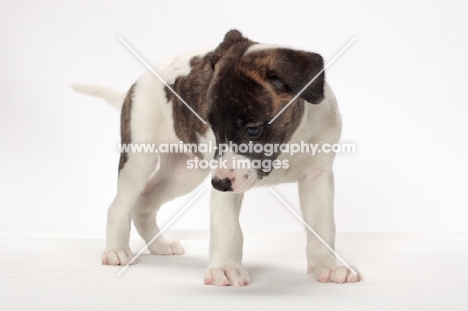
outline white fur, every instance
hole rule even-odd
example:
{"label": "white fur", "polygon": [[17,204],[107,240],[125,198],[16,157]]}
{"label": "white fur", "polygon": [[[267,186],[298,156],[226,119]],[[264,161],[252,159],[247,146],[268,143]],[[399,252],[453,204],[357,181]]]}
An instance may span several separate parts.
{"label": "white fur", "polygon": [[[248,180],[244,183],[233,184],[234,192],[220,192],[213,190],[211,197],[211,218],[210,263],[205,273],[205,284],[244,286],[250,283],[249,275],[241,265],[243,239],[239,221],[239,214],[244,191],[253,186],[265,186],[298,181],[301,206],[304,219],[319,235],[333,247],[335,238],[335,227],[333,213],[334,184],[332,167],[334,155],[322,153],[314,156],[299,154],[292,156],[283,153],[278,159],[289,161],[290,169],[278,169],[259,182],[248,170],[213,170],[212,175],[221,178],[234,176],[241,181],[244,175],[248,174]],[[107,245],[102,257],[103,264],[124,265],[130,261],[132,256],[129,246],[130,225],[132,218],[140,235],[147,242],[160,232],[156,222],[156,213],[161,205],[196,188],[208,174],[208,170],[188,170],[185,161],[194,155],[179,155],[162,154],[158,157],[154,154],[130,154],[127,162],[119,174],[117,195],[109,208],[107,230]],[[166,100],[163,83],[148,71],[137,81],[133,91],[131,132],[133,143],[161,143],[180,142],[174,131],[172,107]],[[305,112],[299,126],[290,142],[323,143],[335,143],[339,141],[341,130],[341,119],[332,90],[326,84],[324,101],[318,105],[304,103]],[[311,233],[307,234],[307,248],[308,272],[313,273],[322,282],[355,282],[359,279],[353,276],[347,268],[337,266],[334,257]],[[196,55],[204,55],[191,53],[169,59],[154,67],[167,83],[174,83],[176,76],[189,74],[189,59]],[[183,254],[183,247],[176,241],[170,241],[161,236],[149,247],[151,254]],[[123,94],[101,87],[73,87],[77,91],[106,99],[115,105],[117,100],[123,101]],[[199,138],[201,142],[215,141],[214,133],[210,130]],[[262,45],[256,45],[247,52],[273,47]],[[205,154],[204,159],[211,159],[213,154]],[[233,158],[234,154],[229,153],[225,156]]]}
{"label": "white fur", "polygon": [[[253,187],[258,180],[255,170],[250,167],[251,160],[245,156],[241,154],[236,154],[231,151],[222,155],[219,161],[225,161],[226,167],[216,169],[212,170],[212,176],[221,179],[228,178],[234,180],[231,187],[235,193],[242,193]],[[244,161],[249,164],[244,167],[240,165],[240,161]]]}
{"label": "white fur", "polygon": [[252,52],[257,51],[267,50],[279,48],[279,46],[271,44],[263,44],[260,43],[252,45],[245,51],[244,55],[246,55]]}
{"label": "white fur", "polygon": [[239,214],[244,193],[220,192],[213,190],[211,196],[211,213],[210,236],[210,263],[205,272],[205,284],[244,286],[250,284],[250,279],[248,273],[242,266],[242,258],[243,236],[239,222]]}
{"label": "white fur", "polygon": [[80,83],[74,83],[70,85],[73,90],[77,92],[85,95],[97,97],[101,98],[105,100],[113,106],[119,108],[122,106],[126,93],[117,91],[113,89],[106,86]]}

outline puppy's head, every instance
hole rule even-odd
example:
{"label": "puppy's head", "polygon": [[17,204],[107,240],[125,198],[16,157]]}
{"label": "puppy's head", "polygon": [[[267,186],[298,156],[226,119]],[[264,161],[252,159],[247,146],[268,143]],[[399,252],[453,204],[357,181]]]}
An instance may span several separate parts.
{"label": "puppy's head", "polygon": [[282,166],[276,160],[280,153],[279,149],[269,153],[255,151],[254,145],[277,144],[288,143],[301,121],[303,115],[304,105],[295,102],[280,114],[272,124],[267,124],[301,91],[296,101],[306,101],[313,104],[318,104],[323,100],[324,74],[320,74],[308,88],[301,90],[323,69],[323,59],[319,54],[284,48],[266,48],[247,39],[238,30],[232,30],[226,34],[223,41],[211,55],[210,61],[214,74],[207,93],[208,111],[208,121],[215,135],[218,147],[224,144],[223,150],[218,149],[219,167],[212,171],[212,184],[215,189],[222,191],[243,192],[251,188],[255,183],[268,175],[274,167]]}

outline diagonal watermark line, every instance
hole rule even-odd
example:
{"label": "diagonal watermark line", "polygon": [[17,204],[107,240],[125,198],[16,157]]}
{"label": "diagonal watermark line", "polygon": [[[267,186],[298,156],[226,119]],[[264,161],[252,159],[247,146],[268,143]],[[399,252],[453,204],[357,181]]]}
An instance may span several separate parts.
{"label": "diagonal watermark line", "polygon": [[268,124],[272,124],[276,119],[302,94],[304,90],[308,88],[316,79],[319,75],[323,73],[326,69],[328,67],[353,43],[356,38],[357,37],[353,37],[338,53],[335,57],[327,63],[321,71],[316,75],[314,77],[300,92],[293,97],[286,106],[282,109],[278,113]]}
{"label": "diagonal watermark line", "polygon": [[185,100],[181,98],[175,90],[164,81],[158,73],[154,71],[154,70],[139,54],[135,52],[133,48],[129,46],[129,44],[120,36],[118,36],[118,38],[135,56],[153,73],[170,91],[188,108],[203,124],[207,124],[194,110],[194,109],[187,104]]}
{"label": "diagonal watermark line", "polygon": [[138,252],[133,258],[116,276],[120,276],[143,252],[147,249],[149,245],[155,241],[175,220],[189,207],[202,192],[206,190],[206,188],[202,188],[178,213],[165,225],[155,237],[153,237],[151,241],[147,243],[143,249]]}
{"label": "diagonal watermark line", "polygon": [[307,229],[311,231],[326,248],[332,252],[350,271],[356,276],[358,275],[344,260],[344,259],[335,252],[309,225],[304,221],[302,217],[295,212],[275,191],[272,188],[268,187],[269,190],[292,212],[294,216],[295,216],[305,225]]}

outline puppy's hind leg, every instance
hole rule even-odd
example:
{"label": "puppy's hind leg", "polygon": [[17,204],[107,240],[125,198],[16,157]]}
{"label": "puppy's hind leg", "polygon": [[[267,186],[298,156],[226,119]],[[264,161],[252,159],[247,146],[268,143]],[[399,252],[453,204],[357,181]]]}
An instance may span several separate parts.
{"label": "puppy's hind leg", "polygon": [[150,179],[147,184],[144,190],[139,197],[134,207],[134,215],[133,222],[140,236],[144,239],[146,243],[150,243],[156,235],[157,237],[148,247],[149,253],[163,255],[180,255],[184,254],[184,250],[182,246],[178,241],[166,239],[160,232],[157,222],[156,215],[162,205],[180,196],[187,194],[195,189],[204,179],[209,172],[206,170],[188,170],[186,167],[187,156],[183,154],[174,155],[162,154],[160,157],[160,167]]}
{"label": "puppy's hind leg", "polygon": [[[135,204],[133,222],[139,234],[147,244],[151,242],[148,246],[148,250],[153,254],[164,255],[180,255],[184,254],[184,250],[182,246],[178,241],[166,239],[161,233],[157,221],[156,217],[161,205],[162,200],[166,197],[168,186],[175,186],[164,184],[163,180],[159,179],[161,176],[153,176],[149,183],[156,183],[156,185],[148,185]],[[147,189],[150,187],[155,187],[151,189]],[[153,241],[152,241],[155,237],[157,238]]]}
{"label": "puppy's hind leg", "polygon": [[156,166],[157,158],[154,154],[148,153],[133,153],[128,155],[128,159],[119,172],[117,194],[109,208],[108,213],[106,233],[106,248],[102,255],[102,263],[107,265],[126,265],[132,260],[132,255],[129,246],[129,242],[132,213],[132,208],[138,198],[139,194],[142,192],[151,173]]}

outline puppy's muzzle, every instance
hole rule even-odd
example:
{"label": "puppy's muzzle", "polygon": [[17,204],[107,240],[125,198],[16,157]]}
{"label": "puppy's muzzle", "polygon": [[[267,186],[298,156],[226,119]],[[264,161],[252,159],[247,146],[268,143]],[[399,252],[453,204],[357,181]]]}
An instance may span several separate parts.
{"label": "puppy's muzzle", "polygon": [[232,180],[229,178],[219,179],[218,177],[214,177],[211,182],[212,186],[217,190],[222,192],[233,191],[232,186]]}

